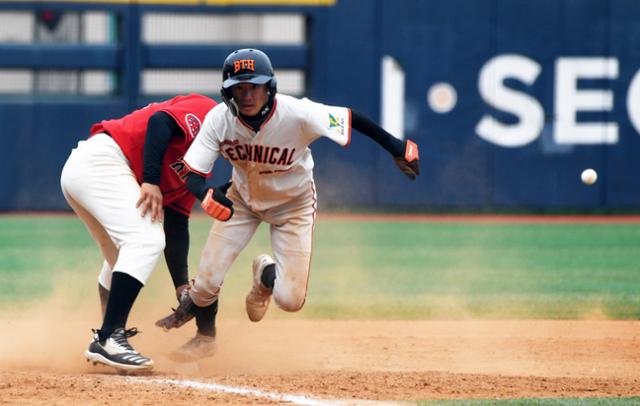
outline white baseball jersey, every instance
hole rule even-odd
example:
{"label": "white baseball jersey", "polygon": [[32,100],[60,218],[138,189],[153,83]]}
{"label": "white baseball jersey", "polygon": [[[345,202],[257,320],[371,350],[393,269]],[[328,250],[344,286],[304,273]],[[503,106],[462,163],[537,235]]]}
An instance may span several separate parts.
{"label": "white baseball jersey", "polygon": [[324,136],[345,147],[349,144],[351,128],[351,112],[348,108],[324,105],[307,99],[298,99],[290,96],[277,94],[270,116],[257,133],[231,114],[225,104],[219,104],[207,114],[200,133],[185,155],[184,161],[192,171],[205,175],[210,173],[217,158],[221,155],[233,165],[232,180],[243,200],[254,210],[266,210],[289,201],[305,192],[312,179],[313,159],[308,146],[319,137]]}

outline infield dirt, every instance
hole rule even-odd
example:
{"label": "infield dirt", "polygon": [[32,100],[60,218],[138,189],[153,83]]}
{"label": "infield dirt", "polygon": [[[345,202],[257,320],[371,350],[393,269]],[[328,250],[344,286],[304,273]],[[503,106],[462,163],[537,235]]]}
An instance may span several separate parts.
{"label": "infield dirt", "polygon": [[[438,399],[493,399],[498,398],[640,396],[640,321],[491,321],[464,320],[450,321],[335,321],[292,319],[267,319],[257,324],[243,319],[220,319],[216,356],[195,363],[179,364],[168,360],[168,354],[194,334],[193,324],[167,334],[156,328],[149,316],[136,324],[144,332],[131,340],[133,346],[156,361],[153,378],[186,379],[278,393],[296,394],[315,399],[341,399],[359,403],[364,400],[399,401]],[[0,320],[0,404],[103,404],[107,401],[128,404],[154,404],[163,403],[191,405],[207,402],[214,404],[277,404],[281,402],[258,396],[219,393],[167,384],[145,384],[116,374],[111,369],[87,364],[82,355],[90,340],[91,317],[71,319],[44,313]]]}

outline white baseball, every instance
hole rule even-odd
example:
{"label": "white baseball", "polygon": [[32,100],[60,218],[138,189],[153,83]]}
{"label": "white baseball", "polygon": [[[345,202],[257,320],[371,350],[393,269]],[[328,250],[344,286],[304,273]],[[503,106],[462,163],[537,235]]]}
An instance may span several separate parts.
{"label": "white baseball", "polygon": [[597,180],[598,176],[596,171],[590,168],[584,170],[581,174],[581,179],[583,183],[587,185],[591,185],[595,183]]}

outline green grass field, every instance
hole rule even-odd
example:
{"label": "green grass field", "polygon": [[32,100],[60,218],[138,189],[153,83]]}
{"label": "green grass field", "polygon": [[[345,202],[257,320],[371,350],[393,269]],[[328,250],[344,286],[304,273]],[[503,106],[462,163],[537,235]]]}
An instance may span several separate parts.
{"label": "green grass field", "polygon": [[[308,302],[304,310],[304,317],[346,319],[351,318],[388,319],[487,318],[523,319],[527,318],[564,319],[594,318],[640,319],[640,227],[636,224],[605,224],[573,223],[559,224],[403,222],[375,222],[321,219],[316,226]],[[101,260],[98,249],[80,221],[72,216],[0,216],[0,313],[7,304],[24,306],[51,293],[61,284],[76,286],[81,295],[93,295]],[[238,259],[227,276],[223,293],[242,295],[250,285],[250,262],[256,254],[269,251],[268,228],[261,227],[251,243]],[[192,275],[197,271],[199,256],[210,226],[208,218],[197,216],[191,222],[190,270]],[[145,291],[149,301],[170,290],[171,281],[162,260]]]}

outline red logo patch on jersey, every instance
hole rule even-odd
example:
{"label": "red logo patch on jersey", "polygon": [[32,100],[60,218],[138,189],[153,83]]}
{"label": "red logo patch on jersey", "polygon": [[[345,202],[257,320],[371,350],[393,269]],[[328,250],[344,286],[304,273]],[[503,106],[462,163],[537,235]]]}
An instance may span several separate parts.
{"label": "red logo patch on jersey", "polygon": [[190,113],[185,116],[186,120],[189,130],[191,134],[192,138],[195,138],[199,132],[201,128],[201,123],[198,117]]}

